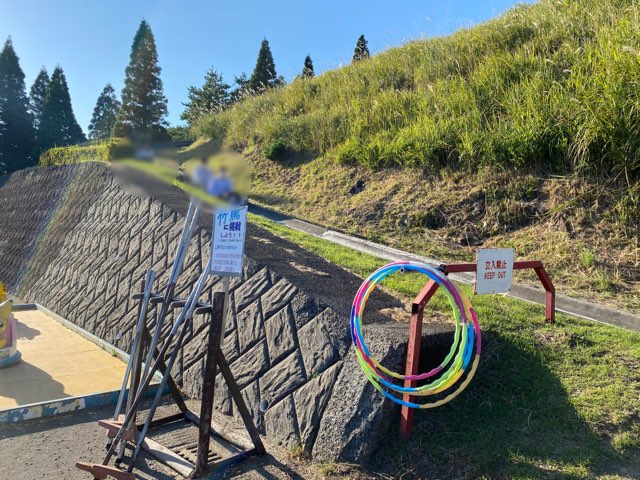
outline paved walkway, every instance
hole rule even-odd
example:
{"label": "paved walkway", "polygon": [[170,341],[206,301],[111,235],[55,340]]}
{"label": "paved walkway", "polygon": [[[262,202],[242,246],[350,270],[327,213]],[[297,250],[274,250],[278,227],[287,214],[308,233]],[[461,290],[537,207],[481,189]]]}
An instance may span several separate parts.
{"label": "paved walkway", "polygon": [[[113,414],[113,406],[109,405],[45,418],[25,421],[0,426],[0,478],[27,480],[89,480],[90,475],[75,468],[75,461],[98,462],[104,458],[105,431],[96,424],[98,420],[108,418]],[[316,474],[309,461],[292,462],[281,448],[271,444],[264,438],[268,454],[261,457],[251,457],[227,470],[211,476],[215,479],[256,480],[320,480],[326,477]],[[136,478],[140,480],[170,480],[183,478],[142,449],[136,463]],[[178,411],[175,407],[166,405],[158,408],[157,416],[162,417]],[[214,411],[214,420],[221,421],[229,428],[229,418]],[[199,403],[187,399],[188,407],[198,412]],[[241,422],[236,422],[237,434],[246,435],[241,427]],[[363,477],[348,476],[357,480]],[[143,406],[143,411],[148,405],[147,401]],[[227,435],[229,430],[222,430]]]}
{"label": "paved walkway", "polygon": [[[254,204],[250,204],[250,212],[289,227],[344,246],[390,261],[403,260],[413,260],[437,266],[445,262],[435,259],[424,257],[369,241],[325,228]],[[617,310],[583,300],[556,293],[556,311],[598,322],[640,332],[640,316],[627,312]],[[518,283],[514,283],[511,291],[504,295],[541,305],[545,305],[545,292],[542,288],[538,288]],[[469,272],[460,274],[450,274],[450,278],[461,283],[473,284],[475,276]]]}
{"label": "paved walkway", "polygon": [[122,361],[67,328],[38,310],[14,311],[15,316],[18,321],[18,349],[22,355],[22,360],[17,364],[0,370],[0,410],[40,402],[82,395],[119,390],[126,367]]}

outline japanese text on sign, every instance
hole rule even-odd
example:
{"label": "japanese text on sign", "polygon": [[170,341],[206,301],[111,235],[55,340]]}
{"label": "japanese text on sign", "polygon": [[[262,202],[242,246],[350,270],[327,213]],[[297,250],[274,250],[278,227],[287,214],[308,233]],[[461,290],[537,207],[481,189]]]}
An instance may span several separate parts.
{"label": "japanese text on sign", "polygon": [[246,230],[246,222],[247,206],[243,207],[226,207],[216,208],[214,212],[213,225],[212,258],[211,274],[225,276],[241,276],[242,272],[243,254]]}
{"label": "japanese text on sign", "polygon": [[481,249],[477,250],[477,263],[475,293],[478,294],[503,293],[511,290],[513,267],[515,254],[514,249],[504,248],[502,249]]}

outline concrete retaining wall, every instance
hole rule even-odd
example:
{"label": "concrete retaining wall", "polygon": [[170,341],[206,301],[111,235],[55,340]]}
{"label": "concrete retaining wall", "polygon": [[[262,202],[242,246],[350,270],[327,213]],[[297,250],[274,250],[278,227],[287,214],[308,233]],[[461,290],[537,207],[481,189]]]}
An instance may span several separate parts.
{"label": "concrete retaining wall", "polygon": [[[351,349],[348,322],[351,300],[361,281],[357,277],[251,224],[248,234],[243,278],[231,281],[230,308],[223,349],[261,432],[287,448],[302,445],[318,459],[359,461],[370,454],[384,421],[383,402],[363,377]],[[103,164],[84,164],[71,166],[41,168],[18,172],[0,181],[0,216],[4,228],[0,234],[0,278],[17,297],[40,304],[123,350],[128,352],[136,316],[136,304],[131,298],[149,267],[157,272],[159,286],[166,282],[188,203],[182,192],[146,179],[142,194],[129,193]],[[394,369],[401,363],[406,330],[381,314],[381,309],[402,307],[396,300],[381,293],[367,306],[371,312],[367,334],[372,340],[372,350]],[[186,393],[197,398],[201,394],[206,318],[197,318],[173,373]],[[210,247],[210,216],[201,216],[201,227],[191,242],[176,293],[185,297],[206,261]],[[228,390],[218,377],[215,408],[228,415],[236,415]],[[218,277],[209,277],[203,300],[222,285]],[[264,399],[269,408],[261,413],[257,407]]]}

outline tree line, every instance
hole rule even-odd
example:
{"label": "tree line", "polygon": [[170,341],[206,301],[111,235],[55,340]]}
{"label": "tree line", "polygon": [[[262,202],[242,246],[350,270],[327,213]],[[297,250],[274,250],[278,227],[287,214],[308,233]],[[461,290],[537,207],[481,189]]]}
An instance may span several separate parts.
{"label": "tree line", "polygon": [[[27,96],[24,75],[10,37],[0,53],[0,175],[34,165],[40,154],[49,148],[81,143],[87,140],[74,115],[67,81],[62,67],[57,65],[50,76],[44,66],[39,72]],[[154,37],[149,24],[143,19],[134,37],[120,102],[112,85],[108,82],[97,99],[89,126],[89,138],[95,140],[111,137],[137,137],[145,141],[166,136],[167,99],[164,95]]]}
{"label": "tree line", "polygon": [[61,67],[56,66],[50,78],[45,68],[40,70],[27,96],[24,74],[19,64],[19,59],[15,52],[11,38],[8,37],[0,54],[0,172],[5,173],[30,166],[39,153],[55,145],[67,145],[85,141],[85,137],[73,113],[66,77]]}
{"label": "tree line", "polygon": [[[268,40],[265,37],[262,41],[254,69],[250,77],[243,73],[239,76],[234,77],[235,89],[225,82],[221,74],[212,67],[206,72],[203,87],[190,86],[188,90],[188,101],[184,103],[185,109],[180,118],[186,121],[189,126],[203,115],[220,112],[246,96],[260,94],[270,89],[279,87],[285,84],[284,78],[277,74],[275,64]],[[351,61],[356,62],[369,58],[370,54],[367,41],[364,35],[359,36]],[[307,55],[304,60],[303,67],[296,79],[309,79],[315,76],[314,66],[310,55]]]}
{"label": "tree line", "polygon": [[[50,77],[46,68],[41,69],[27,95],[24,74],[9,36],[0,54],[0,175],[31,166],[36,163],[40,153],[50,148],[81,143],[87,140],[74,115],[67,81],[62,66],[56,66]],[[111,83],[107,83],[98,97],[88,129],[88,139],[99,140],[114,137],[128,137],[143,141],[167,138],[167,100],[164,94],[155,40],[148,21],[142,20],[134,37],[120,101]],[[221,74],[212,68],[206,71],[203,87],[189,86],[188,99],[181,117],[189,125],[205,114],[221,111],[247,96],[260,94],[268,90],[285,85],[284,77],[278,75],[268,40],[263,38],[251,77],[244,73],[234,78],[235,88],[225,82]],[[370,54],[365,37],[361,35],[358,39],[353,56],[354,62],[368,58]],[[307,54],[299,78],[307,79],[315,76],[312,58]]]}

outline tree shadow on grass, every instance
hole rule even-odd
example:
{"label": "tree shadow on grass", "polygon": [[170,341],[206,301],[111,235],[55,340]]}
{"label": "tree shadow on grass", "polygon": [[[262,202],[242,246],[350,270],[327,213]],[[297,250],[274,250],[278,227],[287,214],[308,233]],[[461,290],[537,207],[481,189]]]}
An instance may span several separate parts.
{"label": "tree shadow on grass", "polygon": [[[478,370],[470,385],[453,401],[439,408],[414,411],[413,436],[409,442],[387,442],[374,457],[369,469],[379,473],[408,478],[476,478],[483,476],[490,478],[591,478],[598,475],[615,474],[638,478],[637,465],[631,466],[614,450],[606,439],[599,436],[579,417],[559,379],[538,357],[535,349],[519,345],[517,338],[492,332],[483,332],[483,352]],[[449,350],[452,339],[451,333],[441,333],[423,338],[420,371],[425,371],[437,365]],[[399,439],[399,414],[388,428],[388,439]]]}

